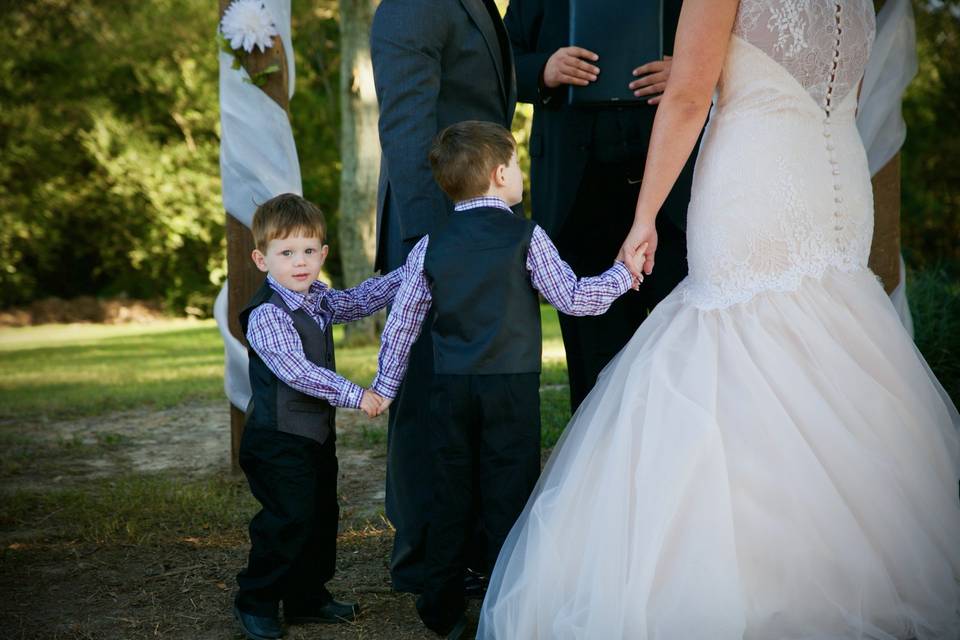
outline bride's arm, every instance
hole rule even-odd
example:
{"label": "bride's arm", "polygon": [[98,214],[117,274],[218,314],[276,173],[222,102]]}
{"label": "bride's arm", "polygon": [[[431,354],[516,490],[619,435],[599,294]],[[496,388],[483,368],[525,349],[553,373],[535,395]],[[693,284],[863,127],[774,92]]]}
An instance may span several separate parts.
{"label": "bride's arm", "polygon": [[[723,65],[739,2],[735,0],[685,0],[681,10],[675,44],[672,70],[655,118],[633,225],[621,251],[621,257],[637,277],[641,270],[649,275],[653,269],[656,244],[655,218],[692,152],[709,111],[712,97]],[[644,242],[648,243],[645,262],[641,265],[635,261],[634,254]]]}

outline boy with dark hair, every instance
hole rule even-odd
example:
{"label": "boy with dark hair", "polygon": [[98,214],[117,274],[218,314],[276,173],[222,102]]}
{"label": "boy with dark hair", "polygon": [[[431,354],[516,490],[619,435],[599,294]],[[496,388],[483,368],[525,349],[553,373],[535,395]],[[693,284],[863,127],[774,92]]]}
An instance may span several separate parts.
{"label": "boy with dark hair", "polygon": [[492,568],[505,538],[534,487],[540,471],[539,377],[542,345],[538,292],[562,312],[573,315],[601,314],[621,295],[636,284],[627,268],[619,261],[598,277],[578,279],[542,229],[509,209],[521,201],[523,185],[513,135],[499,124],[467,120],[441,131],[429,155],[436,182],[455,203],[455,212],[443,230],[425,237],[412,249],[404,268],[404,278],[382,337],[378,372],[371,389],[392,400],[403,378],[410,349],[432,304],[435,377],[431,393],[431,442],[437,463],[433,508],[428,529],[425,585],[416,607],[426,626],[440,635],[459,639],[466,625],[463,587],[465,567],[464,550],[470,532],[472,505],[477,504],[486,545],[488,569]]}
{"label": "boy with dark hair", "polygon": [[247,566],[238,576],[239,589],[233,611],[246,638],[261,640],[282,637],[278,608],[282,601],[286,624],[353,621],[358,611],[357,604],[337,602],[324,585],[334,575],[339,512],[337,497],[338,464],[335,447],[335,407],[361,409],[371,416],[379,414],[383,399],[336,374],[331,326],[367,317],[391,302],[399,285],[401,270],[368,280],[353,289],[337,291],[316,280],[330,248],[324,244],[326,229],[323,215],[315,205],[294,194],[282,194],[258,206],[252,227],[256,247],[252,256],[258,268],[268,274],[266,281],[239,316],[249,347],[249,373],[253,397],[240,447],[240,464],[262,509],[250,523],[251,548]]}

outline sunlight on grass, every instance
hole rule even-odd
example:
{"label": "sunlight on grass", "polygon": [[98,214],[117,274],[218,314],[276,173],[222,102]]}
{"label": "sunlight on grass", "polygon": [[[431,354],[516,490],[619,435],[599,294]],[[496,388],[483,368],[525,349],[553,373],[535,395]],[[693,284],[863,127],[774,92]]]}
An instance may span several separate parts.
{"label": "sunlight on grass", "polygon": [[174,319],[140,324],[113,325],[103,324],[53,324],[30,327],[4,328],[0,329],[0,352],[35,348],[76,345],[108,338],[154,335],[181,331],[192,328],[207,328],[216,326],[213,320],[195,320]]}
{"label": "sunlight on grass", "polygon": [[213,321],[168,321],[141,325],[55,325],[0,330],[0,417],[47,417],[97,414],[106,411],[136,408],[141,406],[168,407],[184,401],[222,398],[223,346]]}
{"label": "sunlight on grass", "polygon": [[[145,407],[166,408],[185,402],[226,400],[223,391],[223,345],[214,321],[169,320],[144,324],[116,325],[77,324],[0,329],[0,419],[36,419],[80,416]],[[544,385],[566,385],[566,370],[557,314],[551,307],[544,307],[542,312],[544,341]],[[339,373],[361,385],[369,385],[376,371],[377,346],[338,349],[336,357]],[[335,342],[343,339],[343,326],[335,326]]]}

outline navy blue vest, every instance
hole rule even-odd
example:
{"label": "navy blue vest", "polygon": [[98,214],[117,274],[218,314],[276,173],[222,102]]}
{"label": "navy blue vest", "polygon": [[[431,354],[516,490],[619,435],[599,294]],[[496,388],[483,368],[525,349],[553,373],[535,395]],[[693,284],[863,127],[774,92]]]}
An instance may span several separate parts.
{"label": "navy blue vest", "polygon": [[[323,444],[334,432],[335,408],[325,400],[299,392],[280,380],[266,365],[253,349],[248,348],[249,360],[249,374],[252,392],[252,412],[248,411],[246,428],[273,429],[309,438]],[[308,360],[319,366],[336,371],[331,322],[324,331],[304,309],[290,310],[282,298],[265,282],[241,313],[239,318],[244,335],[246,335],[250,313],[257,307],[265,303],[271,303],[290,315],[303,344],[304,352]]]}
{"label": "navy blue vest", "polygon": [[538,294],[532,286],[526,264],[534,223],[507,211],[491,207],[483,207],[453,214],[444,228],[430,236],[424,263],[424,273],[431,287],[434,320],[432,325],[435,371],[441,375],[536,373],[540,371],[542,342]]}

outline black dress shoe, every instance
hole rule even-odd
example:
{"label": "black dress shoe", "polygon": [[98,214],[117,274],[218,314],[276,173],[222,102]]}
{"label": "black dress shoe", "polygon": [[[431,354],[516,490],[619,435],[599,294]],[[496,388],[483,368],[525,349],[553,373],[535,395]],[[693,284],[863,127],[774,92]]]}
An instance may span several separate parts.
{"label": "black dress shoe", "polygon": [[244,612],[234,606],[233,612],[242,632],[248,640],[274,640],[283,637],[283,631],[279,621],[274,617],[258,616]]}
{"label": "black dress shoe", "polygon": [[359,613],[359,605],[355,603],[345,603],[331,599],[322,603],[318,603],[303,607],[292,608],[284,606],[284,620],[291,625],[318,623],[349,623],[355,621]]}
{"label": "black dress shoe", "polygon": [[482,574],[467,568],[464,580],[464,596],[469,599],[478,599],[482,600],[485,596],[488,584],[488,578]]}

